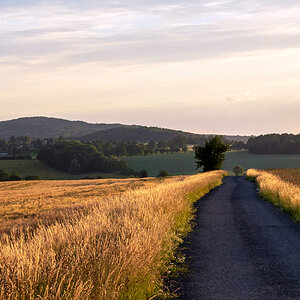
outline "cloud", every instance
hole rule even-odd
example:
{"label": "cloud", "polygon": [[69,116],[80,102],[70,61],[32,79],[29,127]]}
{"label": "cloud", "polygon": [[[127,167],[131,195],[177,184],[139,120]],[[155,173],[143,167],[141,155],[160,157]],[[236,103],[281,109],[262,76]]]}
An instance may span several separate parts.
{"label": "cloud", "polygon": [[231,102],[237,102],[246,101],[244,102],[252,101],[256,101],[258,98],[257,94],[254,92],[249,90],[246,90],[239,92],[235,94],[227,94],[224,96],[226,101]]}
{"label": "cloud", "polygon": [[[214,0],[169,0],[165,1],[133,0],[124,1],[84,0],[15,0],[11,1],[0,1],[0,75],[3,79],[0,88],[0,103],[3,108],[2,115],[14,114],[17,107],[21,114],[45,114],[45,110],[54,115],[70,117],[78,112],[77,119],[82,114],[97,121],[137,123],[196,130],[209,128],[217,132],[254,132],[273,127],[277,130],[299,128],[298,117],[300,110],[296,97],[300,92],[299,72],[300,50],[300,27],[299,23],[300,5],[299,0],[264,0],[260,1]],[[275,125],[276,115],[279,120]]]}
{"label": "cloud", "polygon": [[[0,17],[3,21],[0,27],[0,36],[2,43],[0,50],[0,56],[15,56],[22,60],[29,56],[49,56],[49,64],[74,64],[90,62],[119,62],[129,64],[175,62],[209,59],[216,57],[224,57],[268,49],[284,49],[300,47],[300,28],[298,21],[300,6],[296,1],[287,1],[283,6],[281,2],[264,0],[254,5],[252,1],[200,1],[180,1],[172,0],[163,5],[158,1],[134,1],[14,1],[2,6]],[[276,9],[281,9],[281,15],[277,14]],[[270,13],[271,6],[274,11]]]}

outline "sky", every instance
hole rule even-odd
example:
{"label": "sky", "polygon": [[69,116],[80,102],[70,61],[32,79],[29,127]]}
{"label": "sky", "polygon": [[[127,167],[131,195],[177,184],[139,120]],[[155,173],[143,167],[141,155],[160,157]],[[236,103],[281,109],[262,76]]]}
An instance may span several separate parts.
{"label": "sky", "polygon": [[300,0],[294,0],[237,0],[182,0],[123,0],[99,1],[93,0],[44,0],[0,0],[0,121],[26,116],[49,116],[98,123],[121,123],[165,127],[200,133],[255,135],[267,133],[300,133]]}

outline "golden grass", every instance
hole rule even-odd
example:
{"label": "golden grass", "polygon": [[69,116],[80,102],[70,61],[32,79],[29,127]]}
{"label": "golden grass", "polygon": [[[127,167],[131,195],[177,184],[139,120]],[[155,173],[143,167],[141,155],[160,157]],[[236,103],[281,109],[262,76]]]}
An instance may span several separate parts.
{"label": "golden grass", "polygon": [[110,195],[132,190],[145,186],[149,187],[155,184],[155,179],[151,178],[145,179],[108,179],[94,180],[46,181],[6,182],[0,182],[0,235],[4,232],[8,232],[14,229],[18,229],[28,225],[32,226],[43,223],[44,224],[58,220],[65,216],[67,211],[72,210],[84,209],[93,203],[97,202],[108,194]]}
{"label": "golden grass", "polygon": [[299,182],[299,177],[300,173],[294,169],[268,170],[263,170],[249,169],[247,172],[247,176],[251,177],[255,177],[257,182],[259,186],[260,192],[262,196],[270,201],[277,206],[281,208],[290,214],[296,222],[300,222],[300,187],[297,183]]}
{"label": "golden grass", "polygon": [[[136,180],[106,182],[102,180],[91,182],[37,182],[24,186],[20,182],[20,186],[5,184],[0,186],[3,192],[15,187],[16,199],[10,194],[10,199],[16,212],[20,201],[30,210],[34,210],[34,203],[45,200],[50,210],[68,207],[61,219],[48,224],[40,223],[33,231],[31,224],[17,234],[13,231],[8,235],[2,234],[0,254],[0,299],[134,299],[146,299],[164,294],[162,290],[162,275],[168,272],[175,248],[190,228],[189,222],[193,211],[192,202],[220,183],[225,172],[217,171],[193,176],[181,176],[160,180],[149,179],[145,181]],[[111,185],[105,193],[101,192],[101,184]],[[86,203],[85,210],[76,209],[81,202]]]}
{"label": "golden grass", "polygon": [[300,169],[271,169],[273,170],[268,170],[268,173],[270,173],[279,177],[283,180],[298,186],[300,187]]}

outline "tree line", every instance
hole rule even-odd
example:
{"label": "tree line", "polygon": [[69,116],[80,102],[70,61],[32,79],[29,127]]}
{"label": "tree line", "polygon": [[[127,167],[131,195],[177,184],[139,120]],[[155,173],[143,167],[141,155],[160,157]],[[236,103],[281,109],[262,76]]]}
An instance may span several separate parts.
{"label": "tree line", "polygon": [[[105,142],[101,140],[91,141],[81,141],[84,144],[95,146],[97,150],[105,156],[135,156],[155,154],[186,152],[187,150],[187,138],[179,135],[169,140],[161,140],[157,142],[151,140],[147,142],[129,141],[120,141],[120,140]],[[53,145],[58,141],[64,141],[64,138],[54,139],[53,138],[39,139],[32,140],[30,136],[22,136],[18,137],[12,136],[8,141],[0,139],[0,153],[4,153],[8,154],[7,159],[27,159],[26,155],[28,155],[33,152],[37,153],[45,146]]]}
{"label": "tree line", "polygon": [[110,156],[106,156],[99,152],[95,146],[77,141],[68,141],[60,139],[55,142],[41,147],[38,153],[38,159],[44,162],[51,167],[73,174],[78,174],[92,172],[114,173],[126,175],[134,174],[133,170],[129,169],[125,161]]}
{"label": "tree line", "polygon": [[300,134],[296,135],[292,134],[269,134],[265,135],[261,135],[257,137],[251,137],[248,141],[247,145],[250,153],[259,154],[300,154]]}
{"label": "tree line", "polygon": [[[168,140],[163,140],[155,141],[151,140],[147,142],[119,140],[110,141],[106,142],[102,140],[88,141],[81,141],[82,143],[95,146],[98,151],[105,156],[114,156],[118,157],[127,156],[139,156],[157,154],[161,154],[186,152],[188,149],[188,139],[183,135],[178,135]],[[18,136],[20,137],[11,136],[8,141],[0,139],[0,153],[5,153],[5,156],[0,156],[0,159],[31,159],[31,153],[38,153],[43,147],[55,144],[58,141],[65,140],[62,138],[56,139],[50,138],[33,140],[30,136]],[[239,141],[229,141],[222,137],[222,141],[228,145],[230,150],[237,150],[246,149],[247,145],[243,142]],[[194,144],[202,147],[205,143],[206,139],[198,140],[198,143]]]}
{"label": "tree line", "polygon": [[177,136],[167,141],[163,140],[156,142],[151,140],[146,143],[139,142],[135,141],[120,141],[104,142],[100,140],[88,142],[87,140],[85,143],[90,144],[96,147],[99,152],[107,156],[111,155],[112,156],[122,157],[123,156],[139,156],[157,154],[173,153],[186,152],[188,148],[186,142],[186,138],[182,136]]}
{"label": "tree line", "polygon": [[0,169],[0,181],[12,181],[29,180],[38,180],[40,179],[39,176],[33,175],[28,175],[23,178],[18,174],[19,173],[13,172],[11,173]]}

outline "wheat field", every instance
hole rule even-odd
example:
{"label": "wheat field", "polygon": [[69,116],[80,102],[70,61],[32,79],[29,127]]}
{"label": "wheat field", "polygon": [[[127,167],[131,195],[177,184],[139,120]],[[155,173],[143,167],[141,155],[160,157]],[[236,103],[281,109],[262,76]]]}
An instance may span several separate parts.
{"label": "wheat field", "polygon": [[287,182],[291,183],[300,187],[300,169],[271,169],[273,170],[268,170],[268,172],[274,175]]}
{"label": "wheat field", "polygon": [[161,180],[155,179],[138,180],[134,179],[81,181],[50,181],[7,183],[0,183],[1,199],[1,219],[6,224],[1,236],[0,261],[0,299],[144,299],[164,297],[168,294],[163,288],[163,276],[171,271],[175,249],[190,229],[194,201],[219,184],[225,173],[221,170],[192,176],[179,176]]}
{"label": "wheat field", "polygon": [[300,222],[300,187],[299,183],[300,179],[300,171],[293,169],[286,169],[264,170],[249,169],[247,172],[247,176],[251,177],[255,177],[259,187],[262,196],[270,201],[277,206],[281,208],[290,214],[296,222]]}

